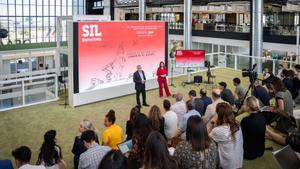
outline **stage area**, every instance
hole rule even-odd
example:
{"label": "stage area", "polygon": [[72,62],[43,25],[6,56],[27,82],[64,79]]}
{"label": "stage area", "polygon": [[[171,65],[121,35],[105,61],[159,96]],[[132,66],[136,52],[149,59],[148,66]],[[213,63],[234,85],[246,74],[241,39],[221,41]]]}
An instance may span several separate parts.
{"label": "stage area", "polygon": [[[92,120],[93,124],[100,130],[99,139],[101,139],[101,135],[104,128],[103,121],[105,115],[110,109],[114,109],[116,112],[117,119],[116,123],[123,127],[124,131],[126,122],[129,118],[129,112],[132,107],[135,106],[135,94],[126,96],[78,107],[74,109],[68,107],[64,110],[64,106],[58,105],[63,103],[62,99],[58,101],[4,112],[0,113],[0,137],[0,159],[13,159],[11,155],[11,150],[21,145],[26,145],[30,147],[33,153],[31,164],[36,162],[39,149],[43,140],[43,135],[47,130],[52,129],[57,130],[57,140],[62,149],[63,159],[67,162],[68,168],[73,168],[73,155],[71,151],[73,144],[74,138],[77,134],[80,121],[86,118]],[[276,163],[271,154],[271,151],[266,151],[264,156],[259,159],[251,161],[244,161],[244,169],[277,169]],[[233,90],[232,78],[237,77],[241,77],[241,72],[236,71],[229,69],[216,69],[211,72],[216,75],[216,82],[224,81],[228,84],[229,88]],[[170,87],[171,93],[182,92],[184,95],[185,100],[187,100],[189,90],[193,89],[197,91],[198,96],[200,88],[205,88],[205,86],[202,82],[199,87],[196,85],[188,85],[184,87],[180,85],[182,81],[186,80],[186,76],[174,78],[174,83],[176,87]],[[150,105],[156,104],[162,108],[162,99],[158,97],[158,90],[152,90],[147,92],[147,100]],[[268,140],[267,139],[266,147],[272,146],[276,151],[280,146]],[[248,86],[248,78],[242,78],[243,85]],[[142,107],[142,112],[148,114],[149,108]],[[168,99],[173,103],[176,101],[170,97]],[[204,76],[204,73],[197,73]],[[239,121],[242,117],[238,117]]]}

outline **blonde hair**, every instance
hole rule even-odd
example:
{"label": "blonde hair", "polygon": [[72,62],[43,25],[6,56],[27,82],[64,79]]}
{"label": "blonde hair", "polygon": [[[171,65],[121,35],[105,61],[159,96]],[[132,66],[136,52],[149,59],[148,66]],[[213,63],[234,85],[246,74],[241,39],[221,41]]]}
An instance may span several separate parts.
{"label": "blonde hair", "polygon": [[260,110],[259,107],[259,102],[257,98],[253,96],[248,96],[250,97],[247,97],[245,101],[246,105],[250,108],[251,111],[259,111]]}
{"label": "blonde hair", "polygon": [[159,130],[160,128],[160,119],[162,119],[161,111],[159,107],[157,105],[153,105],[150,110],[148,116],[149,119],[152,126],[153,130]]}

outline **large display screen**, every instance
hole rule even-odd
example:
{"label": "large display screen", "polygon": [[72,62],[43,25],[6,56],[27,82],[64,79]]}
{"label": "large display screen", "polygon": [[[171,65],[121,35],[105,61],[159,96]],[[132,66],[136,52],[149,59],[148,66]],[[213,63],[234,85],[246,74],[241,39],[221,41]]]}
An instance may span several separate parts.
{"label": "large display screen", "polygon": [[175,54],[176,66],[176,67],[185,68],[192,67],[204,67],[205,55],[205,50],[176,50]]}
{"label": "large display screen", "polygon": [[145,73],[147,80],[156,78],[156,71],[160,61],[165,61],[167,54],[167,24],[164,22],[139,22],[133,21],[135,22],[79,22],[74,25],[77,29],[73,31],[78,34],[77,43],[75,38],[74,52],[74,93],[79,93],[116,86],[128,83],[133,83],[133,74],[136,70],[137,65],[141,65]]}

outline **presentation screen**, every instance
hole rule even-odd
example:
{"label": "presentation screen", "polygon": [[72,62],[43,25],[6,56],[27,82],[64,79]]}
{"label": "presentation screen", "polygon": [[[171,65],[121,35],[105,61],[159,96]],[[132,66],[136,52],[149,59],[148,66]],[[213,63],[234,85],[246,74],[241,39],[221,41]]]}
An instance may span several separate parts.
{"label": "presentation screen", "polygon": [[136,70],[137,65],[141,65],[147,80],[156,78],[156,71],[160,61],[166,62],[168,33],[166,22],[147,21],[141,22],[134,21],[130,22],[76,22],[73,28],[77,28],[74,33],[77,32],[78,37],[75,38],[74,47],[74,93],[78,93],[91,91],[131,83],[133,83],[133,74]]}
{"label": "presentation screen", "polygon": [[176,50],[175,57],[176,63],[176,67],[184,68],[193,67],[204,67],[205,55],[205,50]]}

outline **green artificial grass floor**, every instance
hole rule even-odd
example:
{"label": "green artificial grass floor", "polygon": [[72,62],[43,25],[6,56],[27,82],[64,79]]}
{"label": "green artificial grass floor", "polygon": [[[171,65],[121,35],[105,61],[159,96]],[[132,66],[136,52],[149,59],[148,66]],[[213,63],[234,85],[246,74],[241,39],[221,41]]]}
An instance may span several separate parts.
{"label": "green artificial grass floor", "polygon": [[[126,119],[128,121],[130,109],[135,105],[135,94],[121,97],[91,104],[78,107],[74,109],[68,107],[64,110],[64,106],[58,104],[63,103],[63,99],[54,102],[12,110],[4,112],[0,112],[0,159],[13,159],[11,155],[11,151],[18,146],[25,145],[29,146],[33,152],[31,161],[32,165],[36,162],[38,153],[43,140],[43,135],[47,130],[54,129],[57,131],[57,142],[61,147],[64,160],[67,162],[68,168],[73,168],[73,155],[71,151],[73,144],[74,138],[78,133],[79,122],[83,119],[90,119],[99,130],[99,137],[101,140],[101,134],[104,129],[103,120],[105,115],[110,109],[114,109],[116,112],[117,119],[116,123],[122,127],[125,130]],[[264,157],[250,161],[244,161],[244,169],[276,169],[278,168],[276,163],[272,156],[271,151],[266,151]],[[230,89],[233,90],[232,78],[237,77],[241,77],[241,72],[236,71],[229,69],[216,69],[212,71],[216,76],[216,82],[226,81]],[[205,84],[202,83],[200,86],[194,85],[181,86],[181,82],[187,79],[185,75],[174,79],[175,87],[170,86],[171,93],[182,92],[186,101],[188,97],[187,94],[189,90],[194,89],[199,93],[200,88],[206,88]],[[152,105],[156,104],[162,108],[162,103],[163,99],[158,97],[158,89],[155,90],[147,91],[147,98],[148,104]],[[266,148],[271,146],[276,150],[282,147],[268,140],[266,141]],[[242,78],[242,84],[248,87],[248,78]],[[149,108],[142,107],[142,112],[148,114]],[[173,103],[176,101],[170,97],[168,99]],[[204,72],[198,73],[204,77]]]}

